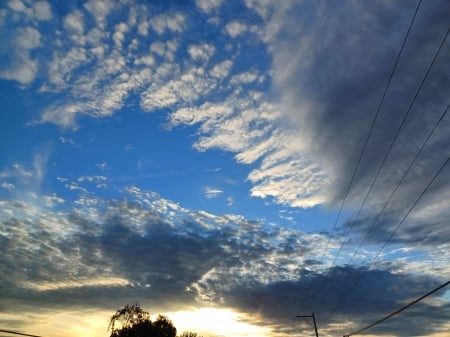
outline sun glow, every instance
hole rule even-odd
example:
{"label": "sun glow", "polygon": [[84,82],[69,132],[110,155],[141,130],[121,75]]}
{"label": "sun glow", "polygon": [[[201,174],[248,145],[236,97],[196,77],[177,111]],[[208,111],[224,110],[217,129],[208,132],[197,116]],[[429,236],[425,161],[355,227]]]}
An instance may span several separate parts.
{"label": "sun glow", "polygon": [[48,337],[105,337],[109,336],[107,329],[108,325],[108,319],[111,315],[109,311],[87,310],[78,311],[63,310],[59,311],[52,311],[32,312],[26,313],[27,321],[23,322],[15,315],[0,314],[0,322],[12,322],[17,321],[16,325],[11,325],[11,330]]}
{"label": "sun glow", "polygon": [[260,337],[270,336],[270,329],[257,326],[247,322],[251,319],[245,315],[234,311],[230,309],[208,308],[202,308],[190,311],[181,311],[170,313],[168,313],[168,317],[173,321],[179,333],[186,331],[192,331],[204,336],[228,336],[243,337],[245,336]]}

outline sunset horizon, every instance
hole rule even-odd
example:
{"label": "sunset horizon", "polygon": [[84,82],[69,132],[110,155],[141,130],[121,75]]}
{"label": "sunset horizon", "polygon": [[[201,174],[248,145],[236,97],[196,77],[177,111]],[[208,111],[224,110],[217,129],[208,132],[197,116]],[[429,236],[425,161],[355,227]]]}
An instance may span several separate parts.
{"label": "sunset horizon", "polygon": [[179,337],[186,330],[200,337],[301,337],[337,337],[361,334],[368,337],[448,337],[450,326],[450,286],[420,298],[450,280],[450,95],[450,7],[445,0],[392,1],[162,0],[6,0],[0,2],[0,256],[0,337],[22,334],[50,337],[112,337],[107,324],[114,313],[128,304],[138,304],[154,318],[161,314],[172,321]]}

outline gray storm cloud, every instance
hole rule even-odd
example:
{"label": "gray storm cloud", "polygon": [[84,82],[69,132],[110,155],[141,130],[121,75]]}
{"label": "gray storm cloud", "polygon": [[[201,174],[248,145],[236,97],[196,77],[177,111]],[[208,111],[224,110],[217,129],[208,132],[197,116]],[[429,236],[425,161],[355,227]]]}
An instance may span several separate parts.
{"label": "gray storm cloud", "polygon": [[[416,2],[374,2],[368,3],[349,2],[332,4],[323,2],[293,3],[275,10],[266,23],[268,42],[273,58],[274,85],[281,98],[281,109],[296,126],[298,138],[309,146],[304,147],[304,155],[329,174],[329,184],[321,191],[327,196],[326,203],[339,206],[344,198],[388,81],[390,74],[415,10]],[[356,227],[365,232],[380,211],[425,140],[448,106],[450,44],[447,40],[449,8],[442,1],[422,2],[404,48],[352,184],[344,206],[358,210],[379,170],[376,181],[362,210],[363,217],[358,219]],[[449,156],[448,146],[450,125],[448,117],[443,117],[386,208],[386,216],[380,219],[389,229],[394,227],[424,189]],[[408,220],[412,226],[432,236],[438,233],[448,238],[450,234],[444,220],[448,215],[448,209],[442,201],[448,199],[449,170],[445,167]],[[404,232],[403,239],[409,236]],[[389,155],[383,160],[389,149]]]}

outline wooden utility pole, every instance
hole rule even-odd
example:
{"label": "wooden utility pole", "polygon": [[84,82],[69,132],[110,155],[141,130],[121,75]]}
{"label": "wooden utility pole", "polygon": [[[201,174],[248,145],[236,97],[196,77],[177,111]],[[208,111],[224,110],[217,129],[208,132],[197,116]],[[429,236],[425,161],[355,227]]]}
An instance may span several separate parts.
{"label": "wooden utility pole", "polygon": [[319,337],[318,332],[317,326],[314,313],[310,314],[312,315],[298,315],[295,317],[304,318],[312,318],[313,320],[313,326],[315,330],[315,333],[316,337]]}

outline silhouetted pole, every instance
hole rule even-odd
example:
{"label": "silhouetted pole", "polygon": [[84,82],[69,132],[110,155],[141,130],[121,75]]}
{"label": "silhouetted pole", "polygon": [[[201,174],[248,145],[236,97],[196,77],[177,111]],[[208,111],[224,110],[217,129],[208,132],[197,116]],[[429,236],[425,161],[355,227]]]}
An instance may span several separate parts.
{"label": "silhouetted pole", "polygon": [[316,337],[319,337],[318,332],[317,326],[314,313],[311,314],[313,315],[298,315],[295,317],[306,318],[311,318],[312,316],[315,332]]}
{"label": "silhouetted pole", "polygon": [[316,337],[320,337],[318,335],[318,332],[316,322],[314,313],[312,313],[312,315],[315,331]]}

